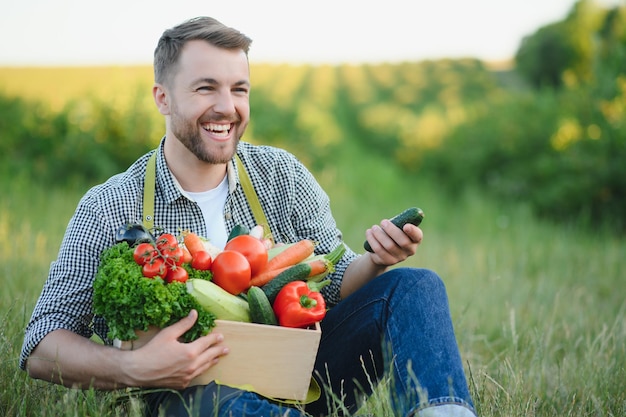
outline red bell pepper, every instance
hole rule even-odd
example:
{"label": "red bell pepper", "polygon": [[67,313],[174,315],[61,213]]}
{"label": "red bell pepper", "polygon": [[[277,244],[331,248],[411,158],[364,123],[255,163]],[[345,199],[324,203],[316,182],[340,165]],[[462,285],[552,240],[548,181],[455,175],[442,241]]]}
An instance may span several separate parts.
{"label": "red bell pepper", "polygon": [[273,308],[280,325],[285,327],[304,328],[323,319],[326,313],[326,303],[318,288],[328,285],[329,281],[314,285],[316,283],[309,283],[302,281],[295,281],[285,285],[276,296],[273,304]]}

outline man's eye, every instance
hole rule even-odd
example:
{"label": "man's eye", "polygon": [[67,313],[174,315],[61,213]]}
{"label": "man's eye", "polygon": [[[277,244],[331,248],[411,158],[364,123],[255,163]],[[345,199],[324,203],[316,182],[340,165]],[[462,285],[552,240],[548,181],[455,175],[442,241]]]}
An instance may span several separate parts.
{"label": "man's eye", "polygon": [[210,86],[202,86],[198,88],[197,87],[197,91],[210,91],[214,89]]}

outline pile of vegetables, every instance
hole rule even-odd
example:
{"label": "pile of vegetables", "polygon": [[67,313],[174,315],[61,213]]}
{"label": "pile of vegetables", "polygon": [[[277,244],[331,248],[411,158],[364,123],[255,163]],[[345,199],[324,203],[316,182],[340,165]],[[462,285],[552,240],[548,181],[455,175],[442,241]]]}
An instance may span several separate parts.
{"label": "pile of vegetables", "polygon": [[[121,242],[105,250],[102,254],[99,268],[94,283],[93,308],[95,314],[104,317],[109,327],[109,339],[130,340],[138,339],[135,330],[147,331],[150,326],[165,327],[188,315],[192,308],[198,310],[198,318],[194,326],[182,336],[185,341],[191,341],[209,332],[214,326],[215,315],[205,309],[188,293],[185,282],[173,281],[168,284],[161,278],[146,278],[142,272],[143,267],[136,262],[134,256],[135,249],[126,242]],[[198,274],[199,279],[207,278]]]}
{"label": "pile of vegetables", "polygon": [[108,338],[123,340],[137,340],[136,330],[146,331],[150,326],[165,327],[187,316],[192,309],[198,310],[198,321],[183,337],[183,341],[191,341],[211,331],[217,319],[296,327],[306,327],[322,319],[326,312],[326,306],[319,290],[330,281],[324,280],[345,252],[345,247],[341,245],[327,255],[314,255],[315,243],[306,239],[291,244],[275,245],[262,235],[260,225],[250,231],[240,226],[235,228],[222,251],[192,232],[184,231],[177,236],[165,233],[155,237],[140,225],[126,225],[119,230],[116,244],[103,252],[94,284],[94,313],[105,318],[109,328]]}

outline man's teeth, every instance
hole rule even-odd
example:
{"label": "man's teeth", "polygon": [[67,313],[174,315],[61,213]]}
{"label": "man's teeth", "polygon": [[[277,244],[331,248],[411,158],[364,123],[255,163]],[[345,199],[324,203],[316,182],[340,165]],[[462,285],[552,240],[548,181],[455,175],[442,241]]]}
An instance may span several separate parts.
{"label": "man's teeth", "polygon": [[226,125],[222,124],[213,124],[212,123],[203,125],[204,129],[211,132],[212,133],[220,135],[225,136],[229,133],[230,128],[230,124]]}

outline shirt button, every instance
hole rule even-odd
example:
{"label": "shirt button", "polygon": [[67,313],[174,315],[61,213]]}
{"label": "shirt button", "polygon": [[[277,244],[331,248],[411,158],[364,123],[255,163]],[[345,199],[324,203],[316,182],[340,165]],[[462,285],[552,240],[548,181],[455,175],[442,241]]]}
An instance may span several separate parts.
{"label": "shirt button", "polygon": [[232,218],[232,214],[230,212],[226,212],[225,215],[225,219],[230,220]]}

